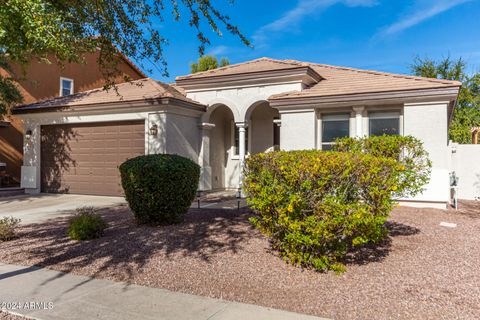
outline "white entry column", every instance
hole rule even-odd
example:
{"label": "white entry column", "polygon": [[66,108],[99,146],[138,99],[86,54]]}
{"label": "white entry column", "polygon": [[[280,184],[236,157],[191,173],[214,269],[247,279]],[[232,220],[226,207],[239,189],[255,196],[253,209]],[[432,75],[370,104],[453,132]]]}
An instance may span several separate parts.
{"label": "white entry column", "polygon": [[365,109],[365,107],[361,106],[363,107],[353,107],[353,111],[355,112],[355,137],[359,138],[364,136],[363,123],[363,113]]}
{"label": "white entry column", "polygon": [[24,153],[23,160],[23,164],[21,168],[21,187],[25,189],[25,193],[30,194],[36,194],[41,192],[41,176],[40,169],[41,165],[40,161],[41,147],[41,126],[37,123],[26,121],[24,124],[24,130],[25,134],[23,138],[24,140],[24,145],[23,149]]}
{"label": "white entry column", "polygon": [[245,160],[246,152],[246,130],[247,126],[248,126],[246,122],[239,122],[241,123],[236,123],[237,128],[238,126],[239,132],[239,188],[238,188],[241,196],[243,197],[243,192],[242,188],[243,180],[243,172]]}

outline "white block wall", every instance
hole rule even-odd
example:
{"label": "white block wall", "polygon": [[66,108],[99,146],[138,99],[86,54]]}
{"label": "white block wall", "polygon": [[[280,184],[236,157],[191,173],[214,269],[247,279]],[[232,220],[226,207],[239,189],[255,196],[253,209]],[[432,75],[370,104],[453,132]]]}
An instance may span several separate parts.
{"label": "white block wall", "polygon": [[457,177],[459,178],[458,183],[458,199],[475,200],[480,200],[480,145],[474,145],[452,144],[452,163],[451,170],[455,172]]}
{"label": "white block wall", "polygon": [[426,190],[420,195],[414,198],[406,200],[426,202],[448,203],[450,199],[449,176],[449,163],[448,159],[449,155],[448,142],[448,102],[436,102],[430,103],[404,104],[404,135],[411,135],[422,140],[432,162],[432,171],[430,183],[426,186]]}

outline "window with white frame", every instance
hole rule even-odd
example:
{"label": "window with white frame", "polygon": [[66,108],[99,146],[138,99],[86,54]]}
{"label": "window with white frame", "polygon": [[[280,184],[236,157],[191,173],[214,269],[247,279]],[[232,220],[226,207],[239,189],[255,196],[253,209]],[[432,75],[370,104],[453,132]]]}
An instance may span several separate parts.
{"label": "window with white frame", "polygon": [[400,135],[400,112],[373,112],[369,114],[369,136],[394,135]]}
{"label": "window with white frame", "polygon": [[332,114],[322,115],[322,130],[321,137],[322,141],[321,144],[322,150],[331,150],[334,143],[336,139],[350,136],[350,116],[347,112],[346,114]]}
{"label": "window with white frame", "polygon": [[[235,156],[239,156],[239,127],[234,124],[236,123],[232,122],[232,126],[233,138],[232,144],[233,148],[233,155]],[[246,127],[245,130],[245,143],[246,153],[248,153],[249,146],[248,143],[248,127]]]}
{"label": "window with white frame", "polygon": [[60,96],[65,96],[73,94],[74,91],[73,80],[71,79],[61,77],[60,80]]}

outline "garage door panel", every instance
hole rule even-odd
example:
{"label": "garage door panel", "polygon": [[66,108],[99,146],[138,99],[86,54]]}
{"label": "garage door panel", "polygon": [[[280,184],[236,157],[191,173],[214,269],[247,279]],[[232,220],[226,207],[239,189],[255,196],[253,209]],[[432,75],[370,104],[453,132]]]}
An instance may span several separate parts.
{"label": "garage door panel", "polygon": [[109,195],[122,195],[118,166],[127,159],[145,154],[144,121],[129,121],[127,122],[117,122],[63,125],[56,125],[42,126],[41,166],[42,178],[42,192],[52,192]]}
{"label": "garage door panel", "polygon": [[128,148],[135,147],[135,146],[132,142],[131,140],[127,139],[122,139],[118,141],[118,147],[121,148]]}
{"label": "garage door panel", "polygon": [[112,168],[110,167],[100,168],[102,167],[96,167],[98,168],[93,168],[90,170],[90,174],[92,174],[95,178],[95,176],[98,177],[105,179],[109,177],[115,177],[116,173],[117,173],[118,169],[117,167]]}
{"label": "garage door panel", "polygon": [[92,141],[89,139],[80,139],[80,140],[75,142],[76,147],[79,148],[89,149],[93,147],[92,145]]}
{"label": "garage door panel", "polygon": [[[74,176],[79,175],[77,176],[88,175],[90,174],[90,168],[85,168],[77,167],[72,170],[70,170],[66,171],[63,175],[63,177],[70,176],[70,175]],[[72,172],[71,174],[69,173]]]}
{"label": "garage door panel", "polygon": [[119,154],[118,157],[119,162],[122,163],[128,159],[132,158],[126,153],[123,154]]}

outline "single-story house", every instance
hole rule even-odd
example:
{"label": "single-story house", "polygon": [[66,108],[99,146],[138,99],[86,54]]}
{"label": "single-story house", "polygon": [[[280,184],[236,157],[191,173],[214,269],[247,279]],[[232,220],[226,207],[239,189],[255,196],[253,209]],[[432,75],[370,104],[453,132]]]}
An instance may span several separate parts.
{"label": "single-story house", "polygon": [[15,108],[14,113],[23,120],[25,132],[24,163],[22,170],[22,185],[28,193],[49,192],[66,192],[105,195],[120,195],[122,191],[119,182],[117,166],[127,158],[142,154],[174,153],[188,157],[198,162],[202,169],[200,190],[237,189],[241,187],[241,169],[245,158],[250,154],[277,149],[330,149],[336,137],[349,136],[355,137],[384,134],[414,135],[423,141],[433,163],[431,180],[424,193],[413,199],[405,199],[405,203],[418,206],[444,207],[450,201],[448,128],[461,83],[454,81],[425,78],[288,60],[262,58],[199,73],[177,77],[174,85],[164,84],[149,78],[118,85],[117,92],[98,89]]}

